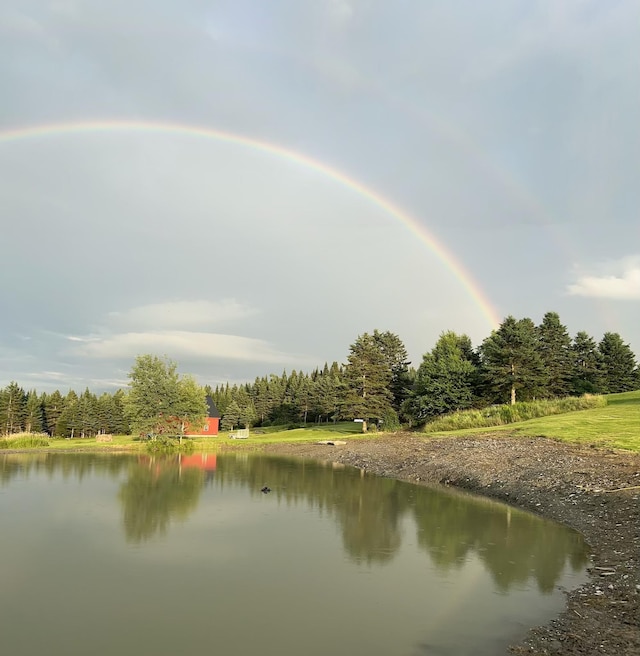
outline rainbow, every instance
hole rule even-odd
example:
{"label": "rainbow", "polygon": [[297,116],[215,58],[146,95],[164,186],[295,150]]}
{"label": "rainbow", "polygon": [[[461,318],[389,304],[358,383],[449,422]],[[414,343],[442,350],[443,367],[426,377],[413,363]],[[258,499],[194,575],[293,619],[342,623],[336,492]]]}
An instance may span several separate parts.
{"label": "rainbow", "polygon": [[185,125],[167,122],[132,120],[89,120],[91,121],[51,123],[0,130],[0,144],[16,141],[42,138],[59,135],[108,132],[158,133],[203,138],[236,145],[263,152],[304,167],[335,181],[364,198],[404,225],[438,258],[460,283],[477,306],[492,330],[500,324],[499,315],[483,291],[463,266],[444,245],[437,240],[419,221],[389,200],[343,172],[303,154],[272,143],[255,139],[245,136],[204,127]]}

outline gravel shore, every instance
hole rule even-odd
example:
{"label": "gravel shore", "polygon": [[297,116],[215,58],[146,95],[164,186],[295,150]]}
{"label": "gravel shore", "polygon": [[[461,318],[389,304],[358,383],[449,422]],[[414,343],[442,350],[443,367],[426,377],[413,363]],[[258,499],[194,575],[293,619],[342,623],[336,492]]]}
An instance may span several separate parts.
{"label": "gravel shore", "polygon": [[640,656],[640,454],[565,444],[544,438],[516,438],[491,435],[452,439],[425,439],[406,432],[364,440],[348,440],[345,445],[289,444],[264,445],[264,452],[339,462],[366,470],[372,473],[422,484],[446,484],[504,501],[562,523],[581,532],[592,549],[589,582],[568,594],[566,610],[548,625],[533,629],[522,643],[511,647],[512,654]]}

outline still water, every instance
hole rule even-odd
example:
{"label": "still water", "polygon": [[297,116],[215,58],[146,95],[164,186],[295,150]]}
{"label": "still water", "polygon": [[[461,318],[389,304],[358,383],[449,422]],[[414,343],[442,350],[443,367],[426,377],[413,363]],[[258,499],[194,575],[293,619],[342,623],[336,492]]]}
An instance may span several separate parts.
{"label": "still water", "polygon": [[358,470],[271,457],[198,455],[167,457],[52,454],[28,455],[0,455],[0,651],[11,656],[201,655],[258,656],[435,656],[496,655],[533,625],[547,621],[564,607],[562,588],[577,587],[584,579],[588,551],[579,534],[504,505],[445,490],[434,490],[369,475]]}

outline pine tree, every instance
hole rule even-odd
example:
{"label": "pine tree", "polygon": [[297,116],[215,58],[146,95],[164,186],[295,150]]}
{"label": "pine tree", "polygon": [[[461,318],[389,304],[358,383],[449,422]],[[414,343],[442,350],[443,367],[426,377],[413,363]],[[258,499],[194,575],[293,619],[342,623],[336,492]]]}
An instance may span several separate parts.
{"label": "pine tree", "polygon": [[542,390],[544,382],[544,369],[538,350],[538,342],[535,326],[531,320],[527,318],[518,321],[512,316],[508,316],[499,328],[486,338],[480,348],[481,359],[483,372],[488,388],[496,400],[514,404],[518,398],[535,398]]}
{"label": "pine tree", "polygon": [[636,389],[636,380],[635,371],[636,365],[635,356],[629,345],[624,343],[619,333],[606,332],[599,345],[599,351],[601,355],[601,368],[604,392],[615,393]]}
{"label": "pine tree", "polygon": [[571,389],[570,381],[574,372],[573,361],[573,353],[571,347],[571,339],[565,326],[561,324],[559,316],[556,312],[549,312],[544,315],[542,323],[538,328],[538,348],[545,370],[545,390],[544,395],[550,397],[558,397],[567,396]]}

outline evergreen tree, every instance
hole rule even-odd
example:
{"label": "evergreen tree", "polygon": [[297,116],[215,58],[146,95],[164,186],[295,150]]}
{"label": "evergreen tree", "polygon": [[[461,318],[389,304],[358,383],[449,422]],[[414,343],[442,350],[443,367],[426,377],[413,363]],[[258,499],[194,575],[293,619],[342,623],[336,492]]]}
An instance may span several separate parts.
{"label": "evergreen tree", "polygon": [[604,392],[609,393],[614,393],[628,391],[636,388],[636,378],[635,371],[636,365],[635,356],[629,345],[624,343],[619,333],[606,332],[599,345],[599,351],[601,355],[601,369]]}
{"label": "evergreen tree", "polygon": [[567,396],[571,389],[570,381],[574,372],[573,363],[573,352],[571,348],[571,339],[565,326],[561,324],[559,316],[556,312],[547,312],[544,316],[542,323],[538,328],[538,348],[545,370],[545,396],[552,397],[558,397]]}
{"label": "evergreen tree", "polygon": [[26,394],[25,409],[24,430],[28,433],[39,433],[43,431],[43,409],[41,401],[35,389]]}
{"label": "evergreen tree", "polygon": [[395,410],[398,410],[408,395],[410,390],[410,380],[408,374],[408,370],[410,363],[406,349],[400,338],[395,334],[388,331],[381,333],[377,330],[374,330],[373,337],[378,346],[391,373],[391,377],[389,385],[393,398],[392,404]]}
{"label": "evergreen tree", "polygon": [[98,406],[96,398],[87,387],[78,400],[78,430],[81,438],[94,436],[97,431],[98,413]]}
{"label": "evergreen tree", "polygon": [[63,408],[56,425],[55,434],[56,436],[68,438],[75,438],[79,425],[79,400],[75,391],[70,390],[64,398]]}
{"label": "evergreen tree", "polygon": [[23,429],[25,416],[26,396],[25,392],[16,382],[12,381],[8,386],[4,388],[0,394],[0,432],[7,434],[20,433]]}
{"label": "evergreen tree", "polygon": [[265,377],[261,378],[256,378],[252,387],[250,395],[256,412],[256,420],[261,425],[263,425],[269,414],[270,407],[268,393],[268,383]]}
{"label": "evergreen tree", "polygon": [[42,399],[43,413],[44,417],[43,422],[43,429],[51,436],[56,436],[56,427],[64,406],[64,400],[61,394],[57,389],[52,394],[43,394]]}
{"label": "evergreen tree", "polygon": [[573,394],[580,395],[587,393],[598,393],[602,391],[602,369],[601,356],[595,340],[583,331],[581,331],[576,334],[571,347],[572,351],[573,369],[573,374],[571,382],[571,390]]}
{"label": "evergreen tree", "polygon": [[364,419],[363,431],[367,429],[366,422],[372,419],[380,420],[392,406],[393,396],[389,388],[393,375],[385,355],[381,349],[377,340],[371,335],[364,333],[350,347],[350,352],[345,369],[345,375],[346,393],[342,410],[343,418]]}
{"label": "evergreen tree", "polygon": [[221,426],[222,430],[227,431],[232,430],[240,424],[240,416],[241,412],[238,403],[235,401],[230,401],[221,420]]}
{"label": "evergreen tree", "polygon": [[404,407],[406,412],[413,420],[420,421],[442,414],[471,407],[475,397],[474,387],[476,383],[477,367],[470,359],[473,355],[470,340],[465,334],[461,336],[451,331],[442,334],[432,351],[424,355],[422,363],[418,369],[412,393]]}
{"label": "evergreen tree", "polygon": [[112,406],[113,410],[112,421],[109,430],[112,434],[119,435],[125,435],[130,433],[130,428],[125,416],[124,405],[125,393],[120,389],[115,392],[112,398]]}
{"label": "evergreen tree", "polygon": [[544,382],[544,369],[538,350],[538,342],[535,326],[531,320],[527,318],[517,321],[513,316],[509,316],[502,323],[499,328],[486,338],[480,348],[481,359],[483,372],[488,389],[497,401],[514,404],[518,398],[534,398],[542,389]]}

